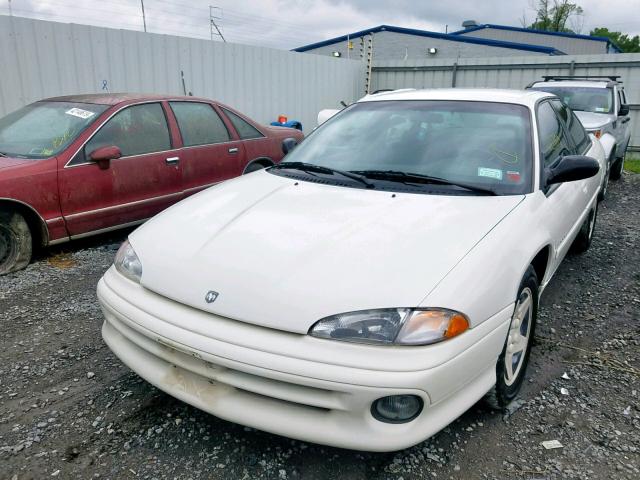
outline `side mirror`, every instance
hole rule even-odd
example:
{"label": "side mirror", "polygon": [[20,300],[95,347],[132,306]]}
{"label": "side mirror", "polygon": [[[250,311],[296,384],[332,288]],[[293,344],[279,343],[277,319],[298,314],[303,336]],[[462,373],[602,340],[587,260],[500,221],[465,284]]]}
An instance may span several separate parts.
{"label": "side mirror", "polygon": [[319,112],[317,118],[317,124],[318,126],[322,124],[335,115],[341,111],[342,110],[336,109],[324,109]]}
{"label": "side mirror", "polygon": [[95,162],[96,162],[100,169],[104,170],[108,169],[110,165],[110,161],[114,159],[120,158],[122,155],[120,148],[116,146],[104,146],[98,148],[94,150],[89,154],[89,158]]}
{"label": "side mirror", "polygon": [[296,139],[294,138],[288,137],[290,138],[285,138],[282,143],[282,150],[284,154],[285,155],[286,155],[290,152],[296,147],[298,143]]}
{"label": "side mirror", "polygon": [[629,114],[630,109],[628,104],[621,104],[619,110],[618,115],[621,116],[625,116]]}
{"label": "side mirror", "polygon": [[558,163],[553,168],[545,170],[546,181],[546,185],[561,183],[585,179],[592,177],[598,173],[600,169],[599,162],[595,159],[590,157],[578,155],[563,156]]}

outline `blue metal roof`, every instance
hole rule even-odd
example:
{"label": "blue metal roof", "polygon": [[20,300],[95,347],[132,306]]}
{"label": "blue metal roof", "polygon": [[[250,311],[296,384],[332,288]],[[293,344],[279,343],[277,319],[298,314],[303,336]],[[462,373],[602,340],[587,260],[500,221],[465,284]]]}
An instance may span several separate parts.
{"label": "blue metal roof", "polygon": [[528,28],[516,27],[492,24],[483,24],[471,27],[454,32],[451,32],[450,35],[458,35],[465,34],[479,30],[489,28],[504,30],[538,34],[557,36],[563,37],[606,42],[620,53],[621,51],[617,45],[607,37],[603,37],[564,32],[554,32]]}
{"label": "blue metal roof", "polygon": [[425,37],[442,39],[450,41],[513,49],[543,53],[550,55],[564,55],[565,53],[554,48],[536,45],[526,44],[481,38],[461,36],[454,36],[454,35],[386,25],[382,25],[375,27],[319,42],[303,46],[293,49],[293,51],[300,52],[304,52],[329,45],[364,36],[370,33],[375,33],[385,31]]}

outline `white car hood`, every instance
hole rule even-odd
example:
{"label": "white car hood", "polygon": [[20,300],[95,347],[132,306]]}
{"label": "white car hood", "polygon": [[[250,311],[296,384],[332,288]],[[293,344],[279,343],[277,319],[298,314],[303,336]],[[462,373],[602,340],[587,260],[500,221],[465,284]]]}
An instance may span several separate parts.
{"label": "white car hood", "polygon": [[597,129],[611,122],[611,118],[609,114],[603,113],[599,113],[580,111],[574,111],[574,112],[586,130],[590,130]]}
{"label": "white car hood", "polygon": [[[151,220],[131,235],[130,240],[143,265],[142,285],[155,292],[187,305],[240,321],[292,332],[305,333],[317,320],[333,314],[371,308],[417,306],[426,295],[479,240],[523,200],[524,196],[447,196],[383,192],[297,181],[262,171],[221,184],[180,203]],[[210,290],[219,294],[215,302],[207,303],[204,298]]]}

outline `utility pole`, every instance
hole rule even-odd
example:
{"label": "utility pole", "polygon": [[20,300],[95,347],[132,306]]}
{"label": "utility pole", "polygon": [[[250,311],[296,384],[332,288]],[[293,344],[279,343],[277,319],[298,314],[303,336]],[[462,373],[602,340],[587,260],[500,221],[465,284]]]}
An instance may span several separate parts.
{"label": "utility pole", "polygon": [[[226,40],[223,35],[220,29],[215,20],[222,20],[222,9],[219,7],[209,5],[210,13],[210,32],[211,40],[213,40],[214,35],[219,36],[222,40],[222,41],[226,43]],[[220,16],[215,16],[213,12],[217,9],[220,11]],[[214,29],[216,33],[214,33]]]}
{"label": "utility pole", "polygon": [[142,16],[143,20],[143,24],[144,32],[147,32],[146,21],[145,11],[144,6],[144,1],[142,0],[140,0],[141,4]]}

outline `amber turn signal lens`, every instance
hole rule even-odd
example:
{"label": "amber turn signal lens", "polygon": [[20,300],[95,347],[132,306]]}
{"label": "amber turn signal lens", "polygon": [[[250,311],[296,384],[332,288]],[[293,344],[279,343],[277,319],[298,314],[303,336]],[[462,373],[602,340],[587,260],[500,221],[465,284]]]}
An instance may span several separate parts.
{"label": "amber turn signal lens", "polygon": [[459,314],[455,314],[450,318],[448,327],[444,334],[445,338],[452,338],[466,331],[469,327],[468,320],[464,316]]}
{"label": "amber turn signal lens", "polygon": [[593,132],[595,137],[599,139],[601,138],[602,134],[602,130],[596,130]]}

